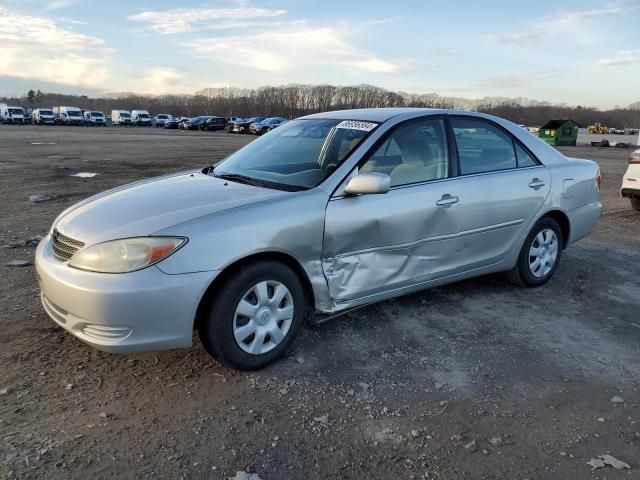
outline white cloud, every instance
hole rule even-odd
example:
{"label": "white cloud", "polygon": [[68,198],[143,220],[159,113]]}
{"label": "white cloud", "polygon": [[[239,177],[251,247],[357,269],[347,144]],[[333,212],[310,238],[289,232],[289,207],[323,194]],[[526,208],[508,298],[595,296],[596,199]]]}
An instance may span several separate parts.
{"label": "white cloud", "polygon": [[[143,77],[137,90],[141,93],[154,95],[158,95],[170,93],[181,93],[190,94],[204,87],[205,83],[194,83],[193,81],[185,80],[185,76],[174,68],[166,67],[155,67],[148,70]],[[217,84],[213,85],[207,85],[213,87],[229,86],[226,84]]]}
{"label": "white cloud", "polygon": [[46,11],[50,11],[62,9],[66,8],[77,2],[77,0],[49,0],[46,5],[44,9]]}
{"label": "white cloud", "polygon": [[629,65],[640,64],[640,50],[625,50],[617,52],[614,56],[607,58],[601,59],[597,61],[597,65],[602,66],[616,66]]}
{"label": "white cloud", "polygon": [[106,58],[111,52],[103,47],[104,43],[101,39],[61,28],[51,19],[9,13],[7,9],[0,7],[0,72],[5,75],[23,78],[30,78],[74,85],[93,87],[102,84],[107,74]]}
{"label": "white cloud", "polygon": [[488,43],[498,45],[510,44],[523,46],[538,42],[541,38],[540,34],[532,32],[512,32],[514,33],[486,35],[484,39]]}
{"label": "white cloud", "polygon": [[146,30],[162,34],[175,34],[215,28],[226,21],[236,25],[246,22],[250,19],[279,17],[286,14],[286,10],[274,10],[262,8],[241,6],[228,8],[182,8],[160,11],[146,11],[129,16],[128,20],[145,24]]}
{"label": "white cloud", "polygon": [[633,6],[622,6],[610,4],[597,9],[585,10],[562,10],[540,18],[530,24],[525,31],[492,34],[484,36],[485,42],[496,45],[512,45],[525,46],[539,43],[545,36],[560,35],[582,43],[593,43],[600,32],[589,23],[597,19],[621,15],[637,9]]}
{"label": "white cloud", "polygon": [[273,31],[247,36],[237,36],[203,39],[196,44],[186,45],[200,56],[206,58],[213,58],[232,64],[251,67],[260,70],[271,72],[281,72],[292,71],[303,66],[335,66],[374,73],[394,73],[403,69],[405,65],[380,59],[373,53],[357,48],[350,43],[347,32],[334,28],[318,28],[314,29],[287,31]]}

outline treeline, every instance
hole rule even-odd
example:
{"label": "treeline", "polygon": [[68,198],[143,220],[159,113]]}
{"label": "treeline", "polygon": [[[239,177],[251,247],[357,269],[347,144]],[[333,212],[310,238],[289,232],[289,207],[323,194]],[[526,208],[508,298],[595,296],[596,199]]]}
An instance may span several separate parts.
{"label": "treeline", "polygon": [[413,94],[391,91],[371,85],[343,86],[321,85],[289,85],[273,87],[268,86],[255,89],[225,88],[209,88],[192,95],[169,95],[149,96],[130,93],[108,94],[100,98],[52,93],[31,90],[24,97],[2,99],[1,102],[21,105],[26,108],[49,107],[59,105],[67,105],[107,112],[116,109],[145,109],[153,114],[162,113],[190,117],[207,114],[223,116],[279,116],[293,118],[312,113],[332,110],[362,108],[391,107],[418,107],[455,109],[485,112],[505,118],[517,123],[532,126],[539,126],[551,119],[570,118],[585,126],[597,122],[617,128],[640,128],[640,101],[621,109],[602,110],[592,107],[558,105],[522,98],[487,97],[482,99],[470,99],[443,96],[436,94]]}

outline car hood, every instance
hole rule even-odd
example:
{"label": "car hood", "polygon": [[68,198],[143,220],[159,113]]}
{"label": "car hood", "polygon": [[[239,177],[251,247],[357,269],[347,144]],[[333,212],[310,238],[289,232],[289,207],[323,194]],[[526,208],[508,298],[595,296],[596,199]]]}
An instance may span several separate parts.
{"label": "car hood", "polygon": [[284,195],[288,192],[258,187],[227,181],[204,174],[200,170],[145,180],[113,189],[89,198],[67,209],[54,221],[54,227],[64,234],[90,245],[114,239],[139,236],[147,236],[164,229],[199,217]]}

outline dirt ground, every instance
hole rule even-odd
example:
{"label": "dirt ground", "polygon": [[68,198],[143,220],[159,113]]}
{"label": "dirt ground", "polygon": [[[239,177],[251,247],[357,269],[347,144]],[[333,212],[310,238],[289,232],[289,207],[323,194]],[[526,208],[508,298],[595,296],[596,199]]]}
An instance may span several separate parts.
{"label": "dirt ground", "polygon": [[[35,248],[24,242],[46,232],[57,214],[70,204],[99,191],[137,179],[212,163],[251,140],[226,134],[133,129],[0,127],[0,201],[1,207],[0,256],[0,478],[69,479],[104,478],[230,478],[240,471],[257,473],[262,480],[285,479],[421,478],[450,479],[640,479],[640,216],[617,194],[630,151],[618,149],[564,148],[565,154],[596,160],[602,168],[604,215],[595,234],[564,252],[557,275],[544,287],[528,290],[513,287],[497,276],[484,277],[384,302],[302,332],[288,358],[258,373],[240,373],[222,368],[206,354],[196,336],[191,350],[119,356],[95,351],[56,326],[41,309],[33,266],[5,267],[12,260],[32,260]],[[608,453],[632,466],[630,470],[616,470],[609,466],[592,472],[588,460]],[[54,198],[34,205],[28,197],[39,194]],[[100,174],[92,178],[71,177],[80,171]]]}

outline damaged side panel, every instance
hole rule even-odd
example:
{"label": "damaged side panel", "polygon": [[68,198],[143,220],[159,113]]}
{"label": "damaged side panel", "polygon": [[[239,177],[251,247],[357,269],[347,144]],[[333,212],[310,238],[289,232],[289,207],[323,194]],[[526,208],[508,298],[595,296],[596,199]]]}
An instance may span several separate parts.
{"label": "damaged side panel", "polygon": [[453,209],[437,207],[436,203],[447,191],[447,181],[395,189],[386,194],[335,198],[327,206],[322,264],[332,298],[338,302],[373,294],[446,275],[455,269],[460,240],[456,234],[458,230]]}

